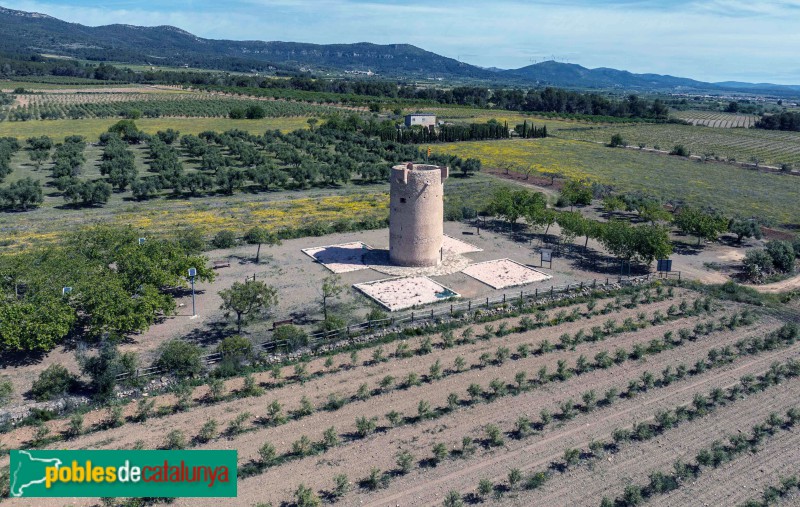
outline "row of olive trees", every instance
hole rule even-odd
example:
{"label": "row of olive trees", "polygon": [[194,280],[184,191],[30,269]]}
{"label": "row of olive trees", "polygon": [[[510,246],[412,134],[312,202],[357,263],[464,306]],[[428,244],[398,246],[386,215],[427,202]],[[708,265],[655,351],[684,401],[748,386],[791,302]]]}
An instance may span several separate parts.
{"label": "row of olive trees", "polygon": [[555,223],[559,225],[566,240],[569,244],[577,237],[584,237],[584,247],[588,246],[589,239],[597,239],[611,253],[622,259],[629,260],[634,259],[649,263],[656,259],[668,257],[672,250],[667,227],[657,224],[635,226],[626,221],[614,220],[603,222],[586,218],[579,212],[569,211],[557,211],[547,207],[547,200],[543,194],[522,190],[513,190],[504,187],[496,191],[486,211],[489,214],[501,217],[509,223],[512,229],[519,219],[524,217],[529,226],[544,227],[546,235],[551,225]]}

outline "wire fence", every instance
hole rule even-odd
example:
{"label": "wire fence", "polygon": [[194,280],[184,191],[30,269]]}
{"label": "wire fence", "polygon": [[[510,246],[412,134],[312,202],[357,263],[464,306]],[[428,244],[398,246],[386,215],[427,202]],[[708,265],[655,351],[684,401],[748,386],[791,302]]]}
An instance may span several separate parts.
{"label": "wire fence", "polygon": [[[467,312],[482,310],[489,310],[508,304],[523,304],[544,298],[549,299],[574,291],[581,291],[585,289],[607,288],[613,285],[628,285],[657,278],[664,278],[660,274],[648,273],[647,275],[635,277],[613,277],[557,286],[553,285],[549,288],[506,292],[492,297],[478,298],[446,304],[438,303],[429,310],[416,309],[400,314],[377,320],[371,320],[349,325],[339,329],[315,332],[308,335],[307,347],[313,350],[338,341],[361,337],[386,328],[400,326],[399,332],[408,327],[415,326],[445,318],[451,318]],[[271,337],[273,332],[267,331],[268,336],[256,346],[266,353],[275,353],[288,350],[291,344],[288,340],[276,340]],[[119,381],[136,378],[161,375],[167,372],[155,367],[136,369],[135,374],[123,373],[115,377]],[[210,366],[223,360],[222,353],[216,352],[201,357],[205,364]],[[677,271],[673,278],[681,279]]]}

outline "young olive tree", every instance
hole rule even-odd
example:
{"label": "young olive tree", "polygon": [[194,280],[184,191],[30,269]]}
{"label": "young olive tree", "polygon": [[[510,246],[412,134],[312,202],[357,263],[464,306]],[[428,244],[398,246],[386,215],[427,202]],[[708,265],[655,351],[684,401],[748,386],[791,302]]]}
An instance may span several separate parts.
{"label": "young olive tree", "polygon": [[242,325],[257,314],[266,312],[277,304],[277,290],[261,281],[248,280],[244,283],[236,282],[229,289],[221,290],[219,294],[223,301],[221,308],[226,311],[226,316],[232,313],[236,315],[237,331],[241,333]]}

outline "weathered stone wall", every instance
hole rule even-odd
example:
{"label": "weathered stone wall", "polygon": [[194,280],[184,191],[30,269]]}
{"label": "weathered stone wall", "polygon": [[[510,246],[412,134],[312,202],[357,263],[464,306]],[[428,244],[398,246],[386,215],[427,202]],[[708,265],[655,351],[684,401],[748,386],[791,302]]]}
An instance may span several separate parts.
{"label": "weathered stone wall", "polygon": [[390,259],[393,264],[404,266],[436,266],[440,260],[443,232],[443,182],[448,176],[448,167],[419,164],[396,165],[391,171],[390,192]]}

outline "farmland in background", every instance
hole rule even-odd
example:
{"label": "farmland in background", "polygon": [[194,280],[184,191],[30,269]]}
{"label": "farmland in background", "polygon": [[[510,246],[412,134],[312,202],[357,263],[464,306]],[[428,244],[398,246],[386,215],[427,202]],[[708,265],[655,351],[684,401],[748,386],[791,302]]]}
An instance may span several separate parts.
{"label": "farmland in background", "polygon": [[217,97],[211,94],[185,93],[166,91],[162,93],[99,93],[35,94],[17,96],[17,104],[6,111],[6,120],[18,120],[102,118],[125,116],[130,110],[135,110],[145,117],[227,117],[232,109],[258,105],[263,109],[267,117],[277,117],[322,114],[332,112],[334,108],[309,104],[283,101],[262,101]]}
{"label": "farmland in background", "polygon": [[[222,131],[234,129],[242,130],[255,134],[262,134],[267,130],[277,129],[283,132],[289,132],[294,130],[308,128],[306,116],[267,118],[255,120],[237,120],[226,118],[145,118],[136,120],[137,127],[149,134],[154,134],[158,131],[170,128],[177,130],[184,134],[198,134],[204,131]],[[0,137],[10,136],[23,140],[29,137],[47,135],[58,141],[69,135],[80,135],[93,142],[112,125],[118,122],[120,118],[93,118],[91,119],[14,122],[0,122]]]}
{"label": "farmland in background", "polygon": [[555,119],[533,114],[518,113],[509,111],[461,107],[427,107],[423,106],[416,108],[406,106],[402,109],[405,115],[414,112],[429,112],[437,115],[437,120],[449,121],[455,123],[483,123],[492,119],[502,123],[506,121],[511,129],[526,120],[538,127],[546,125],[549,131],[574,128],[586,125],[605,125],[601,123],[575,121],[577,120]]}
{"label": "farmland in background", "polygon": [[687,110],[671,112],[671,116],[686,121],[695,125],[699,125],[720,128],[733,128],[740,127],[747,128],[752,127],[759,118],[757,115],[718,112]]}
{"label": "farmland in background", "polygon": [[[699,206],[713,206],[730,216],[754,216],[785,225],[800,225],[800,218],[796,211],[796,201],[800,191],[800,178],[790,176],[752,171],[729,165],[696,161],[683,158],[662,156],[640,151],[608,148],[602,145],[555,138],[529,140],[508,140],[485,142],[469,142],[432,145],[432,151],[482,159],[484,165],[497,168],[511,165],[515,171],[522,172],[529,167],[536,172],[557,172],[569,178],[589,178],[597,182],[612,186],[622,192],[638,191],[667,200],[682,201]],[[609,137],[620,128],[616,127],[602,132]],[[629,128],[631,133],[650,126],[641,125]],[[580,133],[599,131],[596,129]],[[685,127],[695,129],[703,127]]]}
{"label": "farmland in background", "polygon": [[757,161],[761,164],[779,167],[783,164],[790,164],[800,167],[800,132],[775,131],[756,129],[728,129],[670,124],[637,124],[633,125],[599,126],[578,127],[571,129],[562,129],[557,133],[559,137],[603,143],[608,143],[614,134],[620,134],[629,146],[637,146],[642,144],[649,148],[658,147],[662,150],[670,151],[675,144],[682,144],[695,155],[705,155],[723,160],[751,163]]}
{"label": "farmland in background", "polygon": [[8,92],[12,91],[17,88],[23,88],[26,90],[49,90],[60,89],[89,90],[109,88],[124,86],[129,87],[140,86],[124,83],[100,81],[86,78],[70,77],[42,76],[36,76],[29,79],[24,78],[20,78],[13,80],[0,80],[0,90]]}

